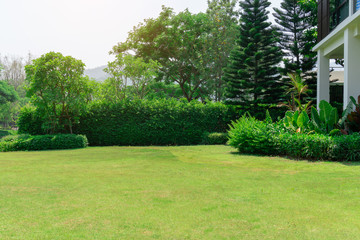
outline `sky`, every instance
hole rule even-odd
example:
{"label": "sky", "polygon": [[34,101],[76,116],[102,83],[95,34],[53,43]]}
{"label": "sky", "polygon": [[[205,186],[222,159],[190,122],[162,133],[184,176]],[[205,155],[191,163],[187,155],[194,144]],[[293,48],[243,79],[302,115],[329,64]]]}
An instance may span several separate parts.
{"label": "sky", "polygon": [[[25,57],[29,53],[36,57],[51,51],[60,52],[64,55],[80,59],[86,64],[86,68],[93,68],[106,64],[114,58],[109,53],[114,45],[126,40],[129,31],[145,19],[158,17],[162,5],[173,8],[176,13],[188,8],[191,13],[205,12],[207,7],[207,0],[0,0],[0,54],[18,57]],[[280,0],[272,0],[272,7],[279,7]]]}

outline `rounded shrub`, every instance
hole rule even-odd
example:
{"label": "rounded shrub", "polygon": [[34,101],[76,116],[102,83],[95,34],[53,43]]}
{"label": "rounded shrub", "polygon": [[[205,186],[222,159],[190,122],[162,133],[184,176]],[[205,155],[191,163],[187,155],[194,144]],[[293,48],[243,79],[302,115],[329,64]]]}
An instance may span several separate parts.
{"label": "rounded shrub", "polygon": [[233,147],[238,149],[239,153],[264,154],[269,154],[269,155],[277,153],[277,142],[275,138],[278,128],[275,124],[268,122],[264,121],[260,121],[253,117],[244,115],[238,120],[233,122],[228,133],[229,135],[229,139],[228,144]]}

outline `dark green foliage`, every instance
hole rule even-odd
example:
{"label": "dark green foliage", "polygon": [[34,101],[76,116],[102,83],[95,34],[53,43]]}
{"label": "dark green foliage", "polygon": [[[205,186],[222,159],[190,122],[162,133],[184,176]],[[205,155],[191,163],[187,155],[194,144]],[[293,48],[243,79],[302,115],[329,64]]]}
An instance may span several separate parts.
{"label": "dark green foliage", "polygon": [[255,108],[248,109],[250,108],[247,106],[236,106],[236,108],[239,112],[239,115],[242,115],[248,113],[252,116],[259,120],[264,120],[266,117],[266,111],[268,111],[273,120],[277,120],[279,118],[283,118],[287,110],[287,108],[285,107],[281,107],[274,105],[271,106],[262,104],[255,109]]}
{"label": "dark green foliage", "polygon": [[280,81],[280,76],[277,69],[277,66],[281,60],[281,51],[277,45],[277,34],[268,21],[268,12],[266,9],[271,4],[266,0],[246,0],[239,3],[243,10],[241,14],[239,37],[233,50],[230,55],[229,61],[224,73],[224,80],[228,85],[226,90],[227,104],[242,105],[247,110],[254,109],[254,111],[259,111],[258,107],[262,104],[268,105],[278,103],[283,100],[284,94],[283,85]]}
{"label": "dark green foliage", "polygon": [[236,119],[236,112],[232,109],[220,103],[211,103],[203,104],[195,101],[188,103],[175,100],[167,100],[147,101],[135,100],[133,101],[123,101],[117,104],[112,105],[106,104],[95,104],[91,106],[89,112],[80,118],[80,124],[76,127],[75,131],[81,134],[85,134],[89,140],[90,145],[98,145],[102,146],[115,145],[189,145],[201,143],[203,132],[225,132],[230,121]]}
{"label": "dark green foliage", "polygon": [[66,149],[83,148],[87,147],[88,143],[87,138],[83,135],[66,134],[52,135],[38,135],[34,136],[27,134],[20,135],[15,135],[7,136],[1,139],[0,144],[0,152],[15,151],[24,151],[43,150]]}
{"label": "dark green foliage", "polygon": [[278,148],[278,152],[277,154],[281,155],[285,155],[297,158],[302,158],[312,160],[330,159],[330,150],[332,141],[331,137],[325,135],[315,134],[312,135],[292,133],[279,134],[275,139],[277,143]]}
{"label": "dark green foliage", "polygon": [[228,140],[228,134],[226,133],[220,133],[214,132],[216,133],[211,133],[205,132],[203,135],[203,144],[212,145],[219,145],[226,144]]}
{"label": "dark green foliage", "polygon": [[21,134],[41,135],[46,133],[45,129],[42,128],[42,126],[45,122],[45,120],[38,110],[37,112],[35,107],[30,106],[26,106],[21,109],[21,110],[18,117],[17,123],[18,129],[18,133]]}
{"label": "dark green foliage", "polygon": [[229,135],[229,145],[233,147],[238,149],[238,151],[242,153],[261,154],[269,154],[269,155],[277,153],[275,143],[277,142],[272,138],[277,135],[274,133],[279,130],[277,128],[273,123],[271,123],[260,121],[250,116],[245,115],[235,122],[233,122],[228,133]]}
{"label": "dark green foliage", "polygon": [[[210,103],[205,104],[195,101],[189,103],[185,101],[181,101],[173,99],[164,100],[135,100],[131,101],[125,100],[116,104],[104,103],[95,103],[90,106],[88,112],[81,117],[78,125],[74,126],[74,132],[86,135],[89,140],[90,145],[104,146],[115,145],[188,145],[201,143],[204,132],[226,132],[229,123],[238,117],[237,111],[233,108],[220,103]],[[18,123],[20,132],[25,133],[36,132],[45,133],[41,127],[42,123],[37,117],[36,111],[29,111],[28,109],[20,115]]]}
{"label": "dark green foliage", "polygon": [[317,53],[312,51],[312,49],[316,43],[316,34],[314,34],[314,29],[316,26],[316,22],[313,22],[310,18],[313,13],[314,15],[314,10],[310,8],[305,8],[296,0],[283,0],[280,9],[274,8],[275,13],[274,14],[275,19],[281,33],[279,43],[284,53],[284,58],[283,60],[284,66],[281,70],[281,73],[286,76],[289,73],[301,73],[310,89],[309,95],[311,100],[316,100],[316,74],[313,70],[317,59],[316,56]]}
{"label": "dark green foliage", "polygon": [[347,135],[337,136],[333,138],[333,145],[331,151],[331,153],[333,160],[340,161],[360,161],[360,135],[359,133],[355,133],[351,135]]}

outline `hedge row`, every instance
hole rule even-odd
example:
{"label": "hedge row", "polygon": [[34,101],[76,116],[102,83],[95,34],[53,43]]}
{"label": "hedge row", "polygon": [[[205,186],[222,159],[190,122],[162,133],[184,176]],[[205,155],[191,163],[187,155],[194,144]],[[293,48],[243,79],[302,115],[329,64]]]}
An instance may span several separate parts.
{"label": "hedge row", "polygon": [[260,154],[269,155],[284,155],[292,157],[313,160],[353,161],[360,161],[360,136],[358,133],[350,135],[332,136],[317,134],[311,134],[289,133],[280,126],[275,123],[270,123],[259,121],[252,117],[243,116],[237,121],[233,123],[229,133],[229,145],[237,148],[240,153]]}
{"label": "hedge row", "polygon": [[27,134],[20,135],[13,135],[7,136],[1,139],[0,144],[0,152],[17,151],[47,150],[64,149],[85,148],[88,144],[87,138],[82,135],[67,134],[51,135],[40,135],[34,136]]}
{"label": "hedge row", "polygon": [[[124,145],[189,145],[202,143],[204,132],[226,132],[231,121],[238,118],[238,111],[233,107],[229,107],[223,104],[210,102],[205,104],[195,101],[189,103],[187,102],[171,99],[169,100],[143,100],[123,101],[116,104],[102,103],[94,103],[90,105],[88,111],[80,119],[78,125],[74,126],[74,133],[86,135],[90,145],[99,146]],[[20,115],[18,123],[20,133],[39,134],[45,134],[42,128],[41,114],[37,114],[35,110],[29,108],[23,110]]]}

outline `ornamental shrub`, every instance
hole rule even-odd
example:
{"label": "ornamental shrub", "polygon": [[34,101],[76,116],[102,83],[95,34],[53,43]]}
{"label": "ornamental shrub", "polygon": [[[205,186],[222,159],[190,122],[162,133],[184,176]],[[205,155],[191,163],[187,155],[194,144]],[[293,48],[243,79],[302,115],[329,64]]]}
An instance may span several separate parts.
{"label": "ornamental shrub", "polygon": [[237,121],[233,123],[229,133],[229,145],[237,148],[240,153],[260,154],[269,155],[285,155],[291,157],[303,159],[314,160],[350,161],[360,161],[360,134],[356,133],[351,135],[331,136],[323,134],[314,133],[312,134],[296,133],[284,128],[282,124],[263,121],[259,121],[252,117],[244,116]]}
{"label": "ornamental shrub", "polygon": [[87,138],[83,135],[68,134],[48,135],[39,135],[33,136],[29,134],[23,134],[19,135],[10,135],[5,137],[1,139],[0,144],[0,152],[15,151],[22,151],[45,150],[66,149],[83,148],[87,147],[88,143]]}
{"label": "ornamental shrub", "polygon": [[269,155],[277,153],[277,142],[275,138],[280,130],[279,126],[273,123],[264,121],[260,121],[251,116],[243,115],[240,119],[235,122],[233,122],[228,133],[229,135],[229,145],[237,148],[239,152],[243,153],[258,154],[269,154]]}

